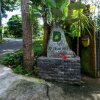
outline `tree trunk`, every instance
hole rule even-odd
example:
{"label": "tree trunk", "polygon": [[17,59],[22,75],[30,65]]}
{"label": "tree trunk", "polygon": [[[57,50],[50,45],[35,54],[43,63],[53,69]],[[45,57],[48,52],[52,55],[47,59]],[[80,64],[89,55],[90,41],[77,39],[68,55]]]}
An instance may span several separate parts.
{"label": "tree trunk", "polygon": [[46,57],[47,53],[47,28],[44,24],[44,31],[43,44],[43,53]]}
{"label": "tree trunk", "polygon": [[43,5],[43,9],[42,7],[44,13],[43,16],[44,27],[44,31],[43,44],[43,53],[46,57],[47,53],[47,49],[48,37],[48,29],[47,20],[47,16],[46,5]]}
{"label": "tree trunk", "polygon": [[22,20],[23,34],[23,62],[24,66],[28,72],[32,71],[33,69],[33,59],[32,44],[32,26],[30,22],[29,9],[29,0],[22,0]]}
{"label": "tree trunk", "polygon": [[51,27],[49,25],[45,24],[44,25],[44,31],[43,44],[43,48],[44,46],[43,51],[43,53],[46,57],[47,55],[47,51],[48,43],[50,36]]}
{"label": "tree trunk", "polygon": [[95,26],[91,28],[92,38],[90,42],[91,42],[90,49],[90,54],[91,56],[90,61],[91,69],[93,69],[95,78],[96,76],[96,66],[97,68],[96,63],[96,26],[94,22],[93,23],[92,25]]}
{"label": "tree trunk", "polygon": [[79,37],[77,37],[77,56],[79,56]]}
{"label": "tree trunk", "polygon": [[2,22],[1,11],[1,0],[0,1],[0,40],[2,40]]}

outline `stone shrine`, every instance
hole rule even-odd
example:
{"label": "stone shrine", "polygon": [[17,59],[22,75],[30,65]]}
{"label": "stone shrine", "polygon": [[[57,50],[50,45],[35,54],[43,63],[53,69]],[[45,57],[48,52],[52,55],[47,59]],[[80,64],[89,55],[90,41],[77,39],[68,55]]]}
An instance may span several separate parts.
{"label": "stone shrine", "polygon": [[69,48],[68,44],[64,35],[64,31],[58,26],[57,27],[53,27],[51,31],[50,38],[49,43],[48,41],[47,57],[39,57],[37,60],[37,64],[40,69],[40,74],[41,78],[49,80],[53,80],[59,82],[80,82],[81,78],[80,67],[80,58],[74,56],[74,52]]}
{"label": "stone shrine", "polygon": [[64,31],[58,26],[59,27],[54,27],[51,32],[50,38],[47,51],[47,57],[62,58],[65,56],[68,56],[69,58],[74,57],[74,53],[73,52],[69,47],[67,41],[66,43],[66,39],[64,35]]}

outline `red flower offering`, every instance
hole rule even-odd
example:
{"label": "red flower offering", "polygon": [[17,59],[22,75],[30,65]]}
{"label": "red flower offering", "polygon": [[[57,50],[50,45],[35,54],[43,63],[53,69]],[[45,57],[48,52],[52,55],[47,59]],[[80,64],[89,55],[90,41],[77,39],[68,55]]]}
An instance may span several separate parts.
{"label": "red flower offering", "polygon": [[63,58],[65,60],[69,59],[68,58],[68,56],[64,55]]}

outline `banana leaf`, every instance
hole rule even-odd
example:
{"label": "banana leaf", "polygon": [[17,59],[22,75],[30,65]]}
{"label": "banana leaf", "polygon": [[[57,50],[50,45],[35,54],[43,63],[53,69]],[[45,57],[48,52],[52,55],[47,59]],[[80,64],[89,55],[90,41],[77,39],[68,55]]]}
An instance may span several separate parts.
{"label": "banana leaf", "polygon": [[61,19],[66,17],[68,12],[68,7],[70,0],[46,0],[46,4],[48,5],[49,9],[50,10],[53,17],[57,19],[60,19],[61,17]]}
{"label": "banana leaf", "polygon": [[55,0],[45,0],[45,1],[48,6],[54,8],[52,7],[56,7],[56,3]]}

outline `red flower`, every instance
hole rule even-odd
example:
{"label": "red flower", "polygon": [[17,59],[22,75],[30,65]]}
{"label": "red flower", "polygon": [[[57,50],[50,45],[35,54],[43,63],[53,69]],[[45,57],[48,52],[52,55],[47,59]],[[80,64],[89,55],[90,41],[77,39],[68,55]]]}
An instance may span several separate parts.
{"label": "red flower", "polygon": [[69,59],[68,58],[68,56],[64,55],[63,58],[65,60]]}

